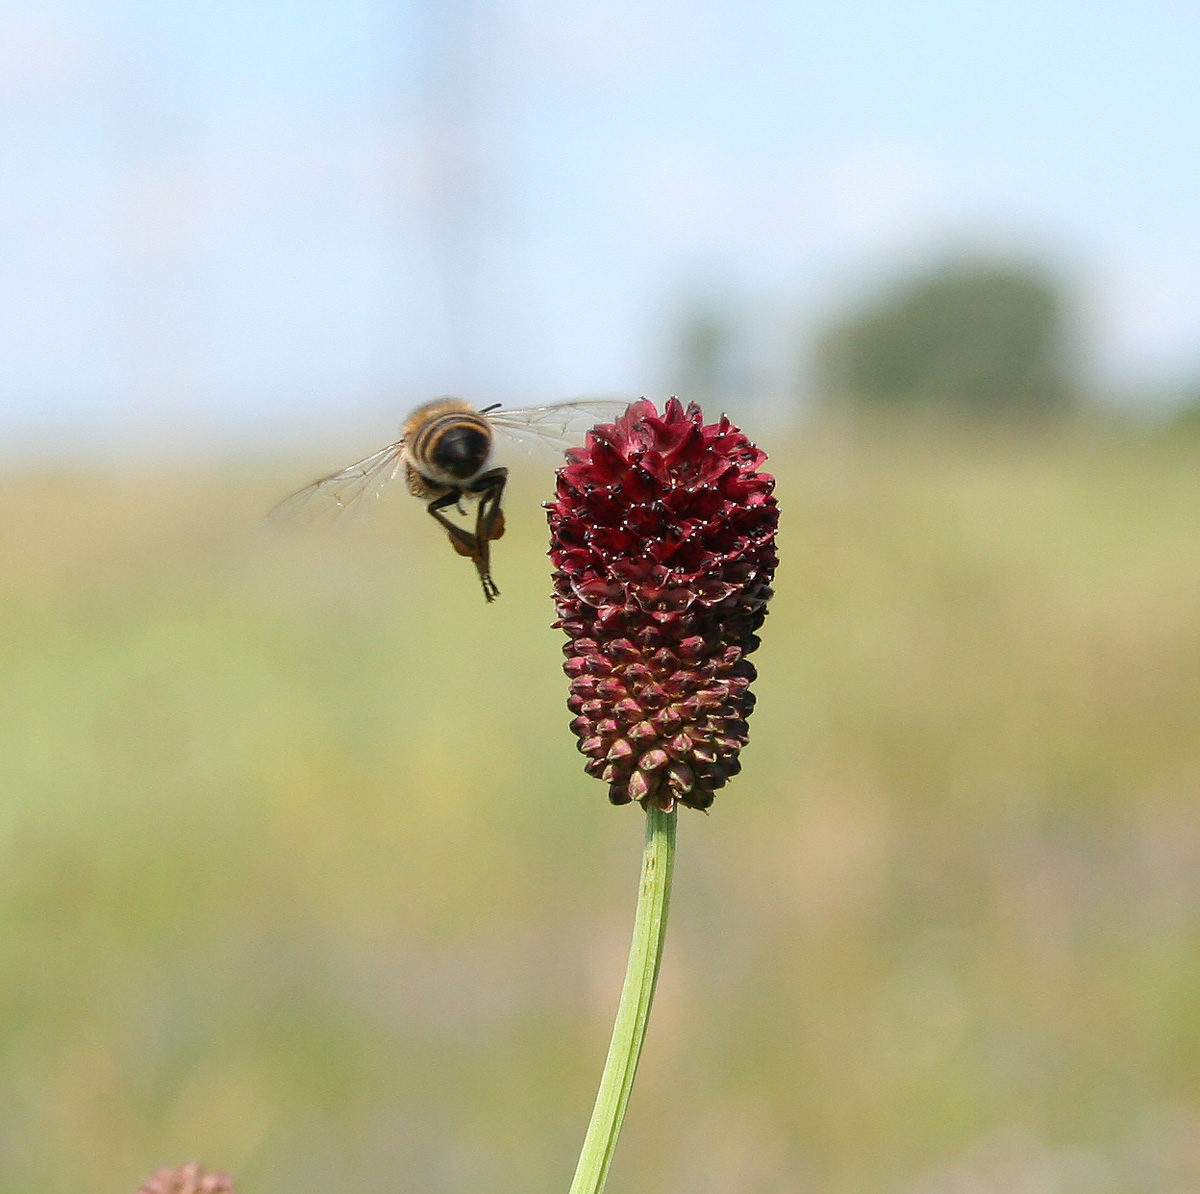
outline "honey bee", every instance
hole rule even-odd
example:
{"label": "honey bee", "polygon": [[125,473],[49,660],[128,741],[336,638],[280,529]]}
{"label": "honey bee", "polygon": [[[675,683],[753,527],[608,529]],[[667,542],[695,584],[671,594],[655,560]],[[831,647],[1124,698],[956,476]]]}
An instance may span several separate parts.
{"label": "honey bee", "polygon": [[[502,501],[509,469],[492,464],[497,430],[512,439],[564,448],[581,441],[588,427],[613,420],[628,408],[628,401],[603,399],[575,401],[501,411],[498,404],[478,410],[458,398],[439,398],[419,406],[406,418],[400,440],[340,470],[310,483],[278,504],[270,514],[284,516],[317,506],[336,513],[362,500],[369,492],[377,495],[401,474],[411,495],[427,502],[426,509],[446,532],[455,551],[473,561],[488,603],[500,594],[490,572],[490,544],[504,535],[505,523]],[[465,517],[464,501],[476,502],[474,531],[446,516],[451,508]]]}

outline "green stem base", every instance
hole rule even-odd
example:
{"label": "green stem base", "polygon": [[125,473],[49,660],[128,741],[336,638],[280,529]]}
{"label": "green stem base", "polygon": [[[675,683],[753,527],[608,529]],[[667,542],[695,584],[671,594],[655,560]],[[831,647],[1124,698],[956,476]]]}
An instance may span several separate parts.
{"label": "green stem base", "polygon": [[665,812],[652,806],[647,809],[646,834],[641,880],[629,960],[606,1062],[570,1194],[600,1194],[605,1184],[630,1096],[643,1045],[660,966],[668,912],[675,851],[676,811]]}

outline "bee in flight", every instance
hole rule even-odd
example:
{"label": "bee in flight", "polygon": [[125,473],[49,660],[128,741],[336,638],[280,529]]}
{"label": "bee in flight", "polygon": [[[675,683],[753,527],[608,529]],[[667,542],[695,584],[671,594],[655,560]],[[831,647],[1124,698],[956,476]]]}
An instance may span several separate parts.
{"label": "bee in flight", "polygon": [[[426,510],[446,532],[455,551],[473,561],[488,603],[500,594],[490,574],[490,544],[504,534],[505,525],[502,501],[509,470],[492,464],[496,430],[516,440],[564,448],[581,441],[588,427],[615,420],[630,404],[620,400],[585,400],[501,411],[499,404],[478,410],[460,399],[439,398],[419,406],[407,417],[400,440],[343,469],[312,482],[276,506],[271,515],[285,515],[317,505],[338,512],[361,500],[367,493],[377,494],[402,474],[410,494],[427,502]],[[463,501],[476,502],[474,531],[448,517],[446,511],[453,508],[465,516]]]}

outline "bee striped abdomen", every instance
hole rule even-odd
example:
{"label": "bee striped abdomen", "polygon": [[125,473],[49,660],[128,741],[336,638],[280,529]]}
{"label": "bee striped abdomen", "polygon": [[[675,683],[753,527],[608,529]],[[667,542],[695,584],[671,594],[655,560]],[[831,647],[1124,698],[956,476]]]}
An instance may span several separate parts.
{"label": "bee striped abdomen", "polygon": [[[420,408],[410,419],[405,445],[409,458],[422,474],[437,481],[450,484],[467,481],[478,474],[485,466],[491,453],[493,438],[492,430],[485,417],[464,403],[442,400]],[[441,411],[430,409],[443,406]]]}

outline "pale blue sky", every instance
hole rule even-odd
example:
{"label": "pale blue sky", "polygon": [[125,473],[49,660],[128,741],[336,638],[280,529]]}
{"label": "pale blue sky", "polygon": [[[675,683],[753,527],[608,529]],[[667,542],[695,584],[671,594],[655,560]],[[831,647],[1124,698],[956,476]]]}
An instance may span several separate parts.
{"label": "pale blue sky", "polygon": [[153,445],[184,432],[261,442],[333,425],[388,428],[412,402],[441,391],[506,402],[605,392],[658,392],[669,381],[665,344],[673,317],[692,294],[711,294],[743,311],[754,386],[767,393],[789,385],[801,344],[823,320],[880,279],[954,246],[981,244],[1053,261],[1075,288],[1102,381],[1111,388],[1200,376],[1200,4],[1178,2],[953,4],[942,2],[831,4],[622,0],[384,3],[377,0],[8,3],[0,12],[0,435],[36,444],[70,432]]}

